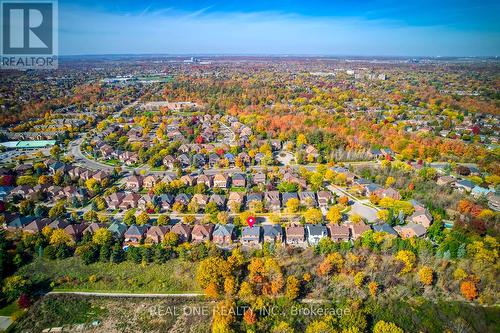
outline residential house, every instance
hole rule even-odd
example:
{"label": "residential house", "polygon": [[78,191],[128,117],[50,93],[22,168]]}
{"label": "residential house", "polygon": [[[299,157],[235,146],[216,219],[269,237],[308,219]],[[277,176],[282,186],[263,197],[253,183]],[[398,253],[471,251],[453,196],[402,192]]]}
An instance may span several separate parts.
{"label": "residential house", "polygon": [[126,151],[118,155],[119,158],[124,164],[129,166],[132,165],[139,163],[139,158],[138,154],[134,152],[130,152]]}
{"label": "residential house", "polygon": [[162,194],[158,197],[158,201],[162,211],[170,211],[174,202],[174,198],[173,195],[166,193],[168,194]]}
{"label": "residential house", "polygon": [[255,193],[251,193],[247,194],[246,199],[246,204],[247,208],[250,208],[253,204],[251,203],[257,203],[262,202],[262,195],[263,194],[254,192]]}
{"label": "residential house", "polygon": [[229,153],[225,153],[224,156],[225,159],[227,159],[230,165],[234,165],[235,161],[235,158],[233,154]]}
{"label": "residential house", "polygon": [[331,239],[335,241],[348,241],[350,238],[350,229],[349,227],[345,225],[329,224],[327,227],[329,231]]}
{"label": "residential house", "polygon": [[431,225],[432,221],[432,215],[426,210],[418,210],[413,213],[409,218],[410,221],[414,223],[419,224],[423,226],[427,229]]}
{"label": "residential house", "polygon": [[176,160],[173,156],[169,155],[168,155],[163,158],[163,165],[164,165],[169,169],[171,170],[174,169],[177,161]]}
{"label": "residential house", "polygon": [[240,161],[246,165],[249,165],[251,161],[251,159],[249,155],[245,152],[242,152],[238,154],[238,158]]}
{"label": "residential house", "polygon": [[204,185],[208,188],[212,188],[212,178],[210,175],[202,174],[200,175],[199,175],[196,181],[197,184],[206,184]]}
{"label": "residential house", "polygon": [[153,226],[147,230],[145,242],[158,244],[163,242],[164,237],[170,230],[170,226]]}
{"label": "residential house", "polygon": [[262,226],[263,232],[263,241],[273,243],[278,242],[282,242],[283,240],[283,228],[278,224],[273,224],[271,225],[264,225]]}
{"label": "residential house", "polygon": [[307,236],[307,240],[309,245],[313,246],[317,245],[319,241],[323,238],[328,236],[327,229],[323,224],[307,224],[305,225]]}
{"label": "residential house", "polygon": [[382,224],[376,224],[372,225],[373,230],[376,232],[384,232],[390,235],[397,236],[398,234],[394,229],[393,227],[386,223]]}
{"label": "residential house", "polygon": [[137,193],[128,193],[123,199],[119,206],[121,208],[119,209],[125,210],[138,207],[139,200],[141,199],[141,195]]}
{"label": "residential house", "polygon": [[318,203],[320,207],[327,207],[332,203],[334,198],[332,193],[329,191],[321,191],[317,192],[317,197]]}
{"label": "residential house", "polygon": [[280,211],[281,207],[281,204],[280,195],[279,191],[268,191],[264,193],[264,202],[265,206],[268,211]]}
{"label": "residential house", "polygon": [[296,199],[298,200],[299,198],[296,192],[286,192],[282,194],[282,206],[285,207],[286,207],[287,203],[290,199]]}
{"label": "residential house", "polygon": [[93,178],[99,182],[101,183],[105,180],[109,178],[109,174],[105,171],[101,171],[103,170],[97,172],[91,177]]}
{"label": "residential house", "polygon": [[220,159],[220,158],[217,154],[211,153],[213,154],[209,154],[208,162],[209,166],[213,168],[219,163]]}
{"label": "residential house", "polygon": [[182,223],[179,222],[174,225],[171,229],[172,232],[176,233],[179,237],[179,242],[187,242],[190,240],[191,236],[191,228],[189,225]]}
{"label": "residential house", "polygon": [[232,224],[217,224],[212,234],[212,238],[214,243],[221,245],[228,245],[232,243],[234,236],[234,225]]}
{"label": "residential house", "polygon": [[153,208],[157,205],[158,199],[155,195],[151,194],[144,194],[138,201],[138,208],[142,210],[147,210],[151,208]]}
{"label": "residential house", "polygon": [[178,156],[177,159],[180,164],[181,167],[184,168],[190,166],[190,161],[189,157],[185,154],[182,154]]}
{"label": "residential house", "polygon": [[371,230],[370,226],[369,226],[363,222],[358,222],[360,223],[348,223],[347,225],[350,229],[351,237],[353,240],[357,240],[364,232]]}
{"label": "residential house", "polygon": [[195,179],[194,175],[188,174],[190,175],[185,175],[180,178],[180,179],[185,185],[190,186],[194,186],[196,183],[196,177]]}
{"label": "residential house", "polygon": [[266,182],[266,175],[263,173],[255,173],[257,174],[253,175],[252,182],[253,180],[253,184],[257,185],[261,184],[265,184]]}
{"label": "residential house", "polygon": [[199,194],[194,194],[191,200],[197,203],[200,209],[205,209],[205,207],[207,204],[209,200],[209,199],[208,195],[197,193]]}
{"label": "residential house", "polygon": [[138,192],[139,191],[140,191],[143,185],[143,181],[142,176],[134,175],[131,176],[126,179],[125,184],[126,189]]}
{"label": "residential house", "polygon": [[399,191],[393,188],[388,188],[386,189],[381,189],[375,192],[375,193],[379,198],[383,198],[387,197],[391,198],[395,200],[400,200],[401,198]]}
{"label": "residential house", "polygon": [[223,210],[225,207],[225,205],[226,199],[224,195],[214,194],[213,193],[210,197],[209,202],[212,202],[216,204],[219,210]]}
{"label": "residential house", "polygon": [[232,186],[237,187],[245,187],[246,185],[246,178],[244,175],[240,174],[235,174],[233,175],[232,176]]}
{"label": "residential house", "polygon": [[414,237],[421,237],[425,235],[426,233],[426,228],[422,225],[411,222],[406,225],[400,226],[402,225],[395,226],[394,229],[400,236],[400,237],[404,239]]}
{"label": "residential house", "polygon": [[260,226],[255,226],[251,227],[247,226],[248,227],[243,227],[241,235],[241,243],[244,245],[258,245],[261,241],[262,231],[262,227]]}
{"label": "residential house", "polygon": [[300,187],[302,188],[306,188],[307,184],[305,180],[291,173],[288,172],[283,175],[283,181],[296,184]]}
{"label": "residential house", "polygon": [[437,185],[442,186],[448,185],[453,183],[456,179],[454,177],[450,176],[440,176],[442,177],[438,177],[436,181]]}
{"label": "residential house", "polygon": [[54,219],[48,226],[48,227],[54,230],[57,229],[64,229],[70,224],[65,221],[61,219]]}
{"label": "residential house", "polygon": [[298,194],[301,205],[307,206],[310,207],[315,207],[317,206],[316,195],[314,192],[304,191],[303,192],[299,192]]}
{"label": "residential house", "polygon": [[191,237],[193,242],[200,242],[212,240],[211,239],[214,227],[214,225],[212,224],[196,224],[193,228],[191,233]]}
{"label": "residential house", "polygon": [[124,193],[120,192],[117,192],[113,193],[108,196],[104,197],[104,199],[108,208],[113,210],[118,209],[123,199],[126,195]]}
{"label": "residential house", "polygon": [[158,180],[154,175],[147,175],[143,180],[143,187],[147,189],[148,190],[152,189],[156,184],[157,184]]}
{"label": "residential house", "polygon": [[169,184],[171,182],[176,179],[176,177],[169,174],[165,174],[161,180],[161,182],[165,184]]}
{"label": "residential house", "polygon": [[225,174],[221,173],[219,173],[215,175],[213,180],[214,186],[214,187],[219,188],[227,188],[229,183],[229,176]]}
{"label": "residential house", "polygon": [[83,231],[87,228],[87,225],[82,223],[77,223],[79,224],[71,224],[67,226],[64,230],[74,241],[79,241],[83,235]]}
{"label": "residential house", "polygon": [[202,154],[194,154],[192,158],[192,165],[197,168],[201,168],[205,166],[206,162],[205,156]]}
{"label": "residential house", "polygon": [[105,223],[96,223],[94,222],[90,224],[83,230],[83,234],[89,233],[92,235],[98,230],[107,226]]}
{"label": "residential house", "polygon": [[306,239],[305,230],[303,226],[299,225],[294,225],[296,226],[290,226],[286,228],[286,243],[290,245],[297,245],[302,246],[306,245]]}
{"label": "residential house", "polygon": [[239,210],[241,207],[245,198],[245,194],[241,192],[230,192],[229,194],[227,206],[232,210],[233,210],[233,207],[237,206]]}
{"label": "residential house", "polygon": [[15,231],[19,229],[21,229],[26,226],[30,223],[35,220],[35,216],[24,216],[14,215],[13,217],[6,222],[7,226],[6,229],[10,231]]}
{"label": "residential house", "polygon": [[380,191],[383,191],[383,188],[380,186],[374,183],[371,183],[364,186],[365,190],[365,195],[368,197],[375,194]]}
{"label": "residential house", "polygon": [[425,211],[426,209],[424,205],[418,201],[413,199],[409,201],[412,205],[414,209],[415,212],[420,211]]}
{"label": "residential house", "polygon": [[139,245],[141,241],[142,241],[147,231],[147,226],[143,225],[139,226],[140,225],[131,225],[127,230],[124,235],[124,243],[127,245],[133,245],[131,246]]}
{"label": "residential house", "polygon": [[180,193],[175,197],[175,201],[176,203],[178,202],[186,206],[189,204],[191,197],[189,194],[184,193]]}
{"label": "residential house", "polygon": [[41,232],[44,227],[50,224],[51,220],[47,218],[42,218],[44,219],[37,219],[33,221],[27,225],[22,228],[23,232],[32,233],[32,234]]}
{"label": "residential house", "polygon": [[492,193],[491,193],[487,196],[488,202],[488,207],[497,212],[500,211],[500,196],[496,194]]}
{"label": "residential house", "polygon": [[117,222],[115,222],[111,224],[108,229],[113,235],[116,239],[120,239],[123,238],[124,235],[128,228],[128,227],[126,224]]}
{"label": "residential house", "polygon": [[463,192],[470,193],[475,186],[476,185],[472,182],[468,180],[460,180],[455,183],[455,187],[461,192]]}
{"label": "residential house", "polygon": [[475,186],[471,191],[471,195],[476,198],[486,197],[491,193],[495,193],[495,191],[491,189],[482,187],[480,186]]}

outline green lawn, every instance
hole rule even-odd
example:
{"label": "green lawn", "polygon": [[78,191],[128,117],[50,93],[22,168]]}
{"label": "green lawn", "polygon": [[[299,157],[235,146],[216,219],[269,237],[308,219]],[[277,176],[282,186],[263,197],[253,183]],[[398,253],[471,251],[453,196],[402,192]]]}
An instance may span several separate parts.
{"label": "green lawn", "polygon": [[20,310],[18,306],[17,302],[13,302],[0,309],[0,316],[10,316],[14,313]]}
{"label": "green lawn", "polygon": [[[51,281],[54,290],[73,291],[125,292],[136,293],[187,293],[200,291],[194,279],[196,264],[175,259],[169,261],[163,265],[155,264],[143,265],[130,262],[124,262],[119,264],[105,263],[97,263],[89,265],[83,264],[79,258],[74,257],[62,260],[37,259],[32,263],[20,269],[18,274],[22,274],[37,282]],[[96,281],[90,283],[89,279],[92,276],[96,276]]]}

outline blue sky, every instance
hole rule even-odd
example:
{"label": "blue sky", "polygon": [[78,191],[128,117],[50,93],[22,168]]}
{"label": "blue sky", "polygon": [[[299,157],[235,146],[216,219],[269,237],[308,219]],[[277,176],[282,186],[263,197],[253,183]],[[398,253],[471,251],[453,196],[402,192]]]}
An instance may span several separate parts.
{"label": "blue sky", "polygon": [[301,1],[284,0],[278,1],[269,0],[161,1],[127,1],[83,0],[79,1],[59,0],[59,46],[61,55],[74,54],[259,54],[326,55],[337,55],[436,56],[500,56],[500,1],[429,0],[399,1],[386,0],[330,1],[305,0]]}

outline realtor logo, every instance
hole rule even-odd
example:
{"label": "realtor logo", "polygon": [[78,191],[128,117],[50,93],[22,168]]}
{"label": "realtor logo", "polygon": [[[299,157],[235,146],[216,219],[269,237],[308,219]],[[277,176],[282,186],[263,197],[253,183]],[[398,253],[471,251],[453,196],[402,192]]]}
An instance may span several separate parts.
{"label": "realtor logo", "polygon": [[1,1],[2,34],[1,51],[2,59],[1,68],[25,69],[45,68],[52,69],[57,67],[57,3],[54,1]]}

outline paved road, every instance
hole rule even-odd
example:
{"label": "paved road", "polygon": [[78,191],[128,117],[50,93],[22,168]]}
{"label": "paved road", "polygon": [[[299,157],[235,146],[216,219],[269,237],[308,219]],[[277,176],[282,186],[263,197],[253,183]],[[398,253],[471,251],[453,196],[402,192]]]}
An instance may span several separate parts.
{"label": "paved road", "polygon": [[359,215],[366,219],[368,222],[372,222],[376,221],[378,208],[370,207],[364,204],[370,201],[365,199],[361,200],[352,195],[345,190],[337,186],[332,184],[327,186],[327,189],[340,196],[346,196],[354,202],[349,213],[352,214],[354,213]]}
{"label": "paved road", "polygon": [[88,158],[82,153],[81,149],[81,145],[83,141],[83,137],[70,143],[70,148],[69,152],[75,157],[75,162],[89,169],[98,170],[112,170],[113,168],[112,166],[93,160]]}
{"label": "paved road", "polygon": [[60,295],[67,294],[88,296],[109,297],[139,297],[158,298],[167,297],[165,298],[173,297],[194,298],[204,296],[200,293],[190,293],[170,294],[148,293],[130,293],[98,292],[88,292],[66,291],[52,291],[46,294],[49,295]]}
{"label": "paved road", "polygon": [[[81,164],[85,167],[89,169],[98,170],[110,170],[114,169],[114,167],[86,157],[81,150],[81,145],[83,141],[83,137],[70,143],[69,153],[73,155],[77,164]],[[113,117],[116,118],[120,115],[122,111],[128,108],[135,106],[139,101],[135,101],[131,103],[124,106],[113,114]]]}
{"label": "paved road", "polygon": [[[221,126],[225,129],[224,135],[225,135],[225,138],[221,141],[224,143],[231,145],[235,144],[235,138],[236,136],[232,129],[222,122],[219,122]],[[228,136],[225,134],[229,134],[229,136]]]}

